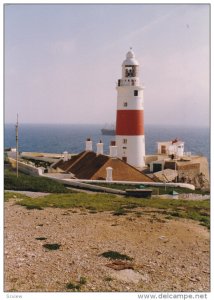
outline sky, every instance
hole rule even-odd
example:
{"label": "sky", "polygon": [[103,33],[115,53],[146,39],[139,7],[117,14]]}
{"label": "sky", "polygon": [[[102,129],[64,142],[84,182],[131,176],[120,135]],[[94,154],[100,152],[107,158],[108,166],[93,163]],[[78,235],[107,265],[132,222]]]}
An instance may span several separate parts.
{"label": "sky", "polygon": [[208,4],[107,4],[47,4],[12,4],[4,6],[4,113],[5,123],[15,123],[17,112],[21,123],[49,123],[96,124],[115,123],[117,98],[116,83],[121,76],[121,65],[131,46],[140,65],[140,80],[145,87],[144,94],[144,106],[145,124],[156,124],[166,126],[199,126],[208,127],[210,123],[210,13]]}

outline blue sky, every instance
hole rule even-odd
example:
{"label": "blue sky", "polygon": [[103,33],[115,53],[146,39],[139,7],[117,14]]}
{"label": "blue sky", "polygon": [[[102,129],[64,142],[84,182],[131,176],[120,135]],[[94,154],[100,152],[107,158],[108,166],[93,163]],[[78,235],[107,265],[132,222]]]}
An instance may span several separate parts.
{"label": "blue sky", "polygon": [[209,5],[192,4],[176,5],[162,4],[150,5],[146,4],[90,5],[83,4],[79,5],[69,4],[62,5],[17,4],[13,5],[5,5],[4,18],[4,36],[5,70],[4,74],[5,90],[5,122],[15,122],[18,111],[21,123],[114,123],[116,114],[116,82],[121,76],[121,65],[131,45],[140,64],[140,77],[145,87],[144,97],[145,109],[145,124],[154,124],[188,126],[209,126],[210,103],[209,94],[210,89],[209,84],[209,53],[210,49],[209,32]]}

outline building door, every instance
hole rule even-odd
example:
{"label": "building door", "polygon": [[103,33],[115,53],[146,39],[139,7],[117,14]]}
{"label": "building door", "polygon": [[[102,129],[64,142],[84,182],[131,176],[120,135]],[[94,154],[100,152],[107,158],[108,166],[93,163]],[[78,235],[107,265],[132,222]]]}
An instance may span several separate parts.
{"label": "building door", "polygon": [[166,154],[166,146],[165,145],[161,145],[161,154]]}
{"label": "building door", "polygon": [[127,162],[127,157],[122,157],[122,159],[126,164]]}

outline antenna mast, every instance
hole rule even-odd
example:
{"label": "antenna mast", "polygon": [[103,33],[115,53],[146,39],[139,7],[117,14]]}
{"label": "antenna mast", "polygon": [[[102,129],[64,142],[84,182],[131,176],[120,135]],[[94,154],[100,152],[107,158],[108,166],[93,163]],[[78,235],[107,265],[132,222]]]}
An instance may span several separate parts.
{"label": "antenna mast", "polygon": [[18,155],[19,151],[18,146],[18,114],[17,112],[17,116],[16,131],[16,175],[18,179]]}

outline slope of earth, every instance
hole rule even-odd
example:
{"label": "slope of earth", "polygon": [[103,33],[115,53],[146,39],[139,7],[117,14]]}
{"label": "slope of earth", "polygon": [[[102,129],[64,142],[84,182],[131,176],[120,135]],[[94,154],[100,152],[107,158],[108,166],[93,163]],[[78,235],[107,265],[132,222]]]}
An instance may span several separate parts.
{"label": "slope of earth", "polygon": [[[41,210],[28,210],[22,206],[16,205],[14,199],[10,199],[5,205],[4,252],[4,291],[51,292],[55,291],[66,292],[81,291],[108,292],[112,291],[147,292],[157,291],[168,292],[174,291],[197,292],[201,291],[208,292],[210,288],[210,251],[209,232],[207,228],[200,225],[195,221],[177,218],[170,219],[159,213],[157,209],[137,208],[137,212],[131,212],[126,215],[114,215],[110,212],[91,212],[83,208],[76,209],[48,208]],[[126,255],[130,260],[107,258],[102,254],[109,251],[114,251]],[[43,247],[46,243],[50,248]]]}

